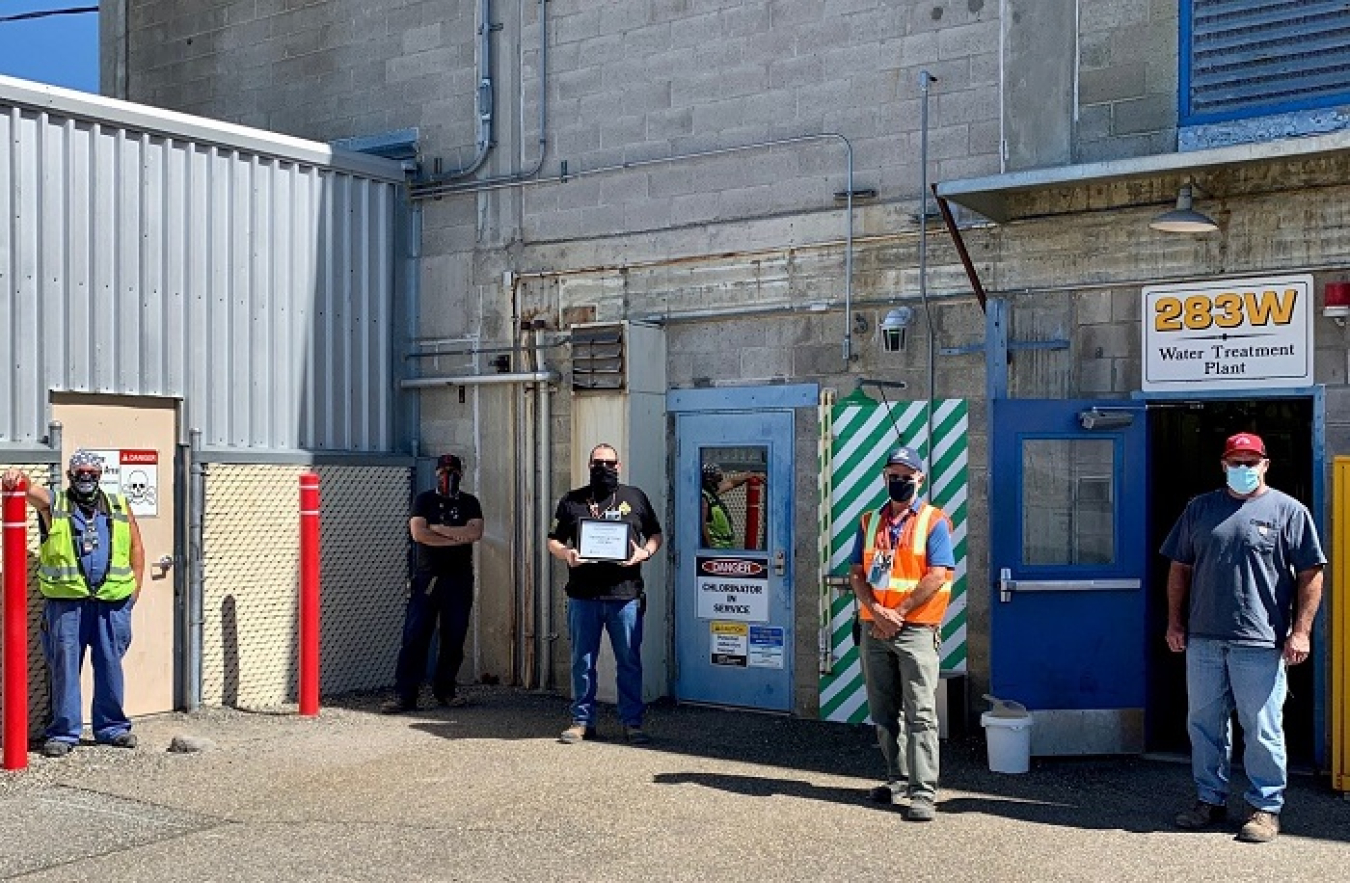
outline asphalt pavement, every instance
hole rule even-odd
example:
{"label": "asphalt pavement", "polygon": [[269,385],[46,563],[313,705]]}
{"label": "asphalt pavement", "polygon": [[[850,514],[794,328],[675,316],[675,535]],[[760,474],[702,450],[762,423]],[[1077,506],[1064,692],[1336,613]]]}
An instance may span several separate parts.
{"label": "asphalt pavement", "polygon": [[[907,823],[899,809],[866,801],[882,763],[870,728],[696,707],[657,706],[649,715],[650,746],[624,743],[611,709],[600,723],[601,740],[566,746],[556,739],[568,722],[566,699],[556,695],[477,685],[466,689],[471,705],[396,716],[378,715],[379,695],[340,697],[311,720],[284,708],[162,715],[137,721],[140,747],[128,750],[83,745],[65,759],[32,754],[28,770],[0,774],[0,877],[32,881],[671,881],[894,880],[939,881],[1318,881],[1350,878],[1350,803],[1330,790],[1325,777],[1295,776],[1280,838],[1264,846],[1235,842],[1237,820],[1222,830],[1193,833],[1174,830],[1170,817],[1194,798],[1185,765],[1137,758],[1036,759],[1024,776],[988,771],[982,731],[943,744],[943,786],[934,823]],[[185,754],[166,751],[176,735],[211,740],[212,750]]]}

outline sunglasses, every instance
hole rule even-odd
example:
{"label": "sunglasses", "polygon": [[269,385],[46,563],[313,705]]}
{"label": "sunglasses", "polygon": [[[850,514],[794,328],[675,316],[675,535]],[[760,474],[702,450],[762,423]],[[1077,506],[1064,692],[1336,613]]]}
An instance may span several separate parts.
{"label": "sunglasses", "polygon": [[591,464],[592,466],[611,467],[609,468],[616,467],[619,463],[618,459],[598,459],[592,459]]}
{"label": "sunglasses", "polygon": [[1263,460],[1236,460],[1230,459],[1226,462],[1232,467],[1251,468],[1259,466]]}
{"label": "sunglasses", "polygon": [[98,480],[102,476],[100,472],[93,470],[77,470],[72,473],[73,478],[76,480]]}

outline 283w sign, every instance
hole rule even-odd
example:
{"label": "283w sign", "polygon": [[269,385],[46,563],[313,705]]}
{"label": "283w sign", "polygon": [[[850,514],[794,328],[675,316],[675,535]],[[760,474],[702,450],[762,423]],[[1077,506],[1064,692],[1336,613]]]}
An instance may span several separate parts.
{"label": "283w sign", "polygon": [[1195,390],[1238,387],[1257,388],[1309,386],[1313,383],[1312,276],[1301,275],[1146,287],[1143,291],[1142,340],[1143,348],[1143,390]]}

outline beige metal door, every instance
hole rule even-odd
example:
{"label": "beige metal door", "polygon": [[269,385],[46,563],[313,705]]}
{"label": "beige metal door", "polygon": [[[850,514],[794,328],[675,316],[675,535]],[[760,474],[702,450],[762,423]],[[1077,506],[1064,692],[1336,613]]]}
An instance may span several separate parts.
{"label": "beige metal door", "polygon": [[[117,491],[127,496],[141,533],[147,564],[141,594],[132,614],[132,642],[124,662],[125,710],[130,716],[170,711],[174,707],[173,682],[175,601],[173,572],[160,560],[174,561],[175,513],[174,462],[176,448],[178,401],[158,398],[53,393],[52,402],[53,418],[62,424],[62,468],[74,450],[82,448],[98,451],[105,457],[104,489]],[[87,664],[83,673],[86,714],[92,691],[91,675]]]}

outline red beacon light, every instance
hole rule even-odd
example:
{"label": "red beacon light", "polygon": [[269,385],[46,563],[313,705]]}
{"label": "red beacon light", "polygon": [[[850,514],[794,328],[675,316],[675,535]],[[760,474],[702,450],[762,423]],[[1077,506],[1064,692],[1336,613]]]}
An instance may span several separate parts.
{"label": "red beacon light", "polygon": [[1325,283],[1324,292],[1323,316],[1343,321],[1350,316],[1350,282],[1338,281]]}

